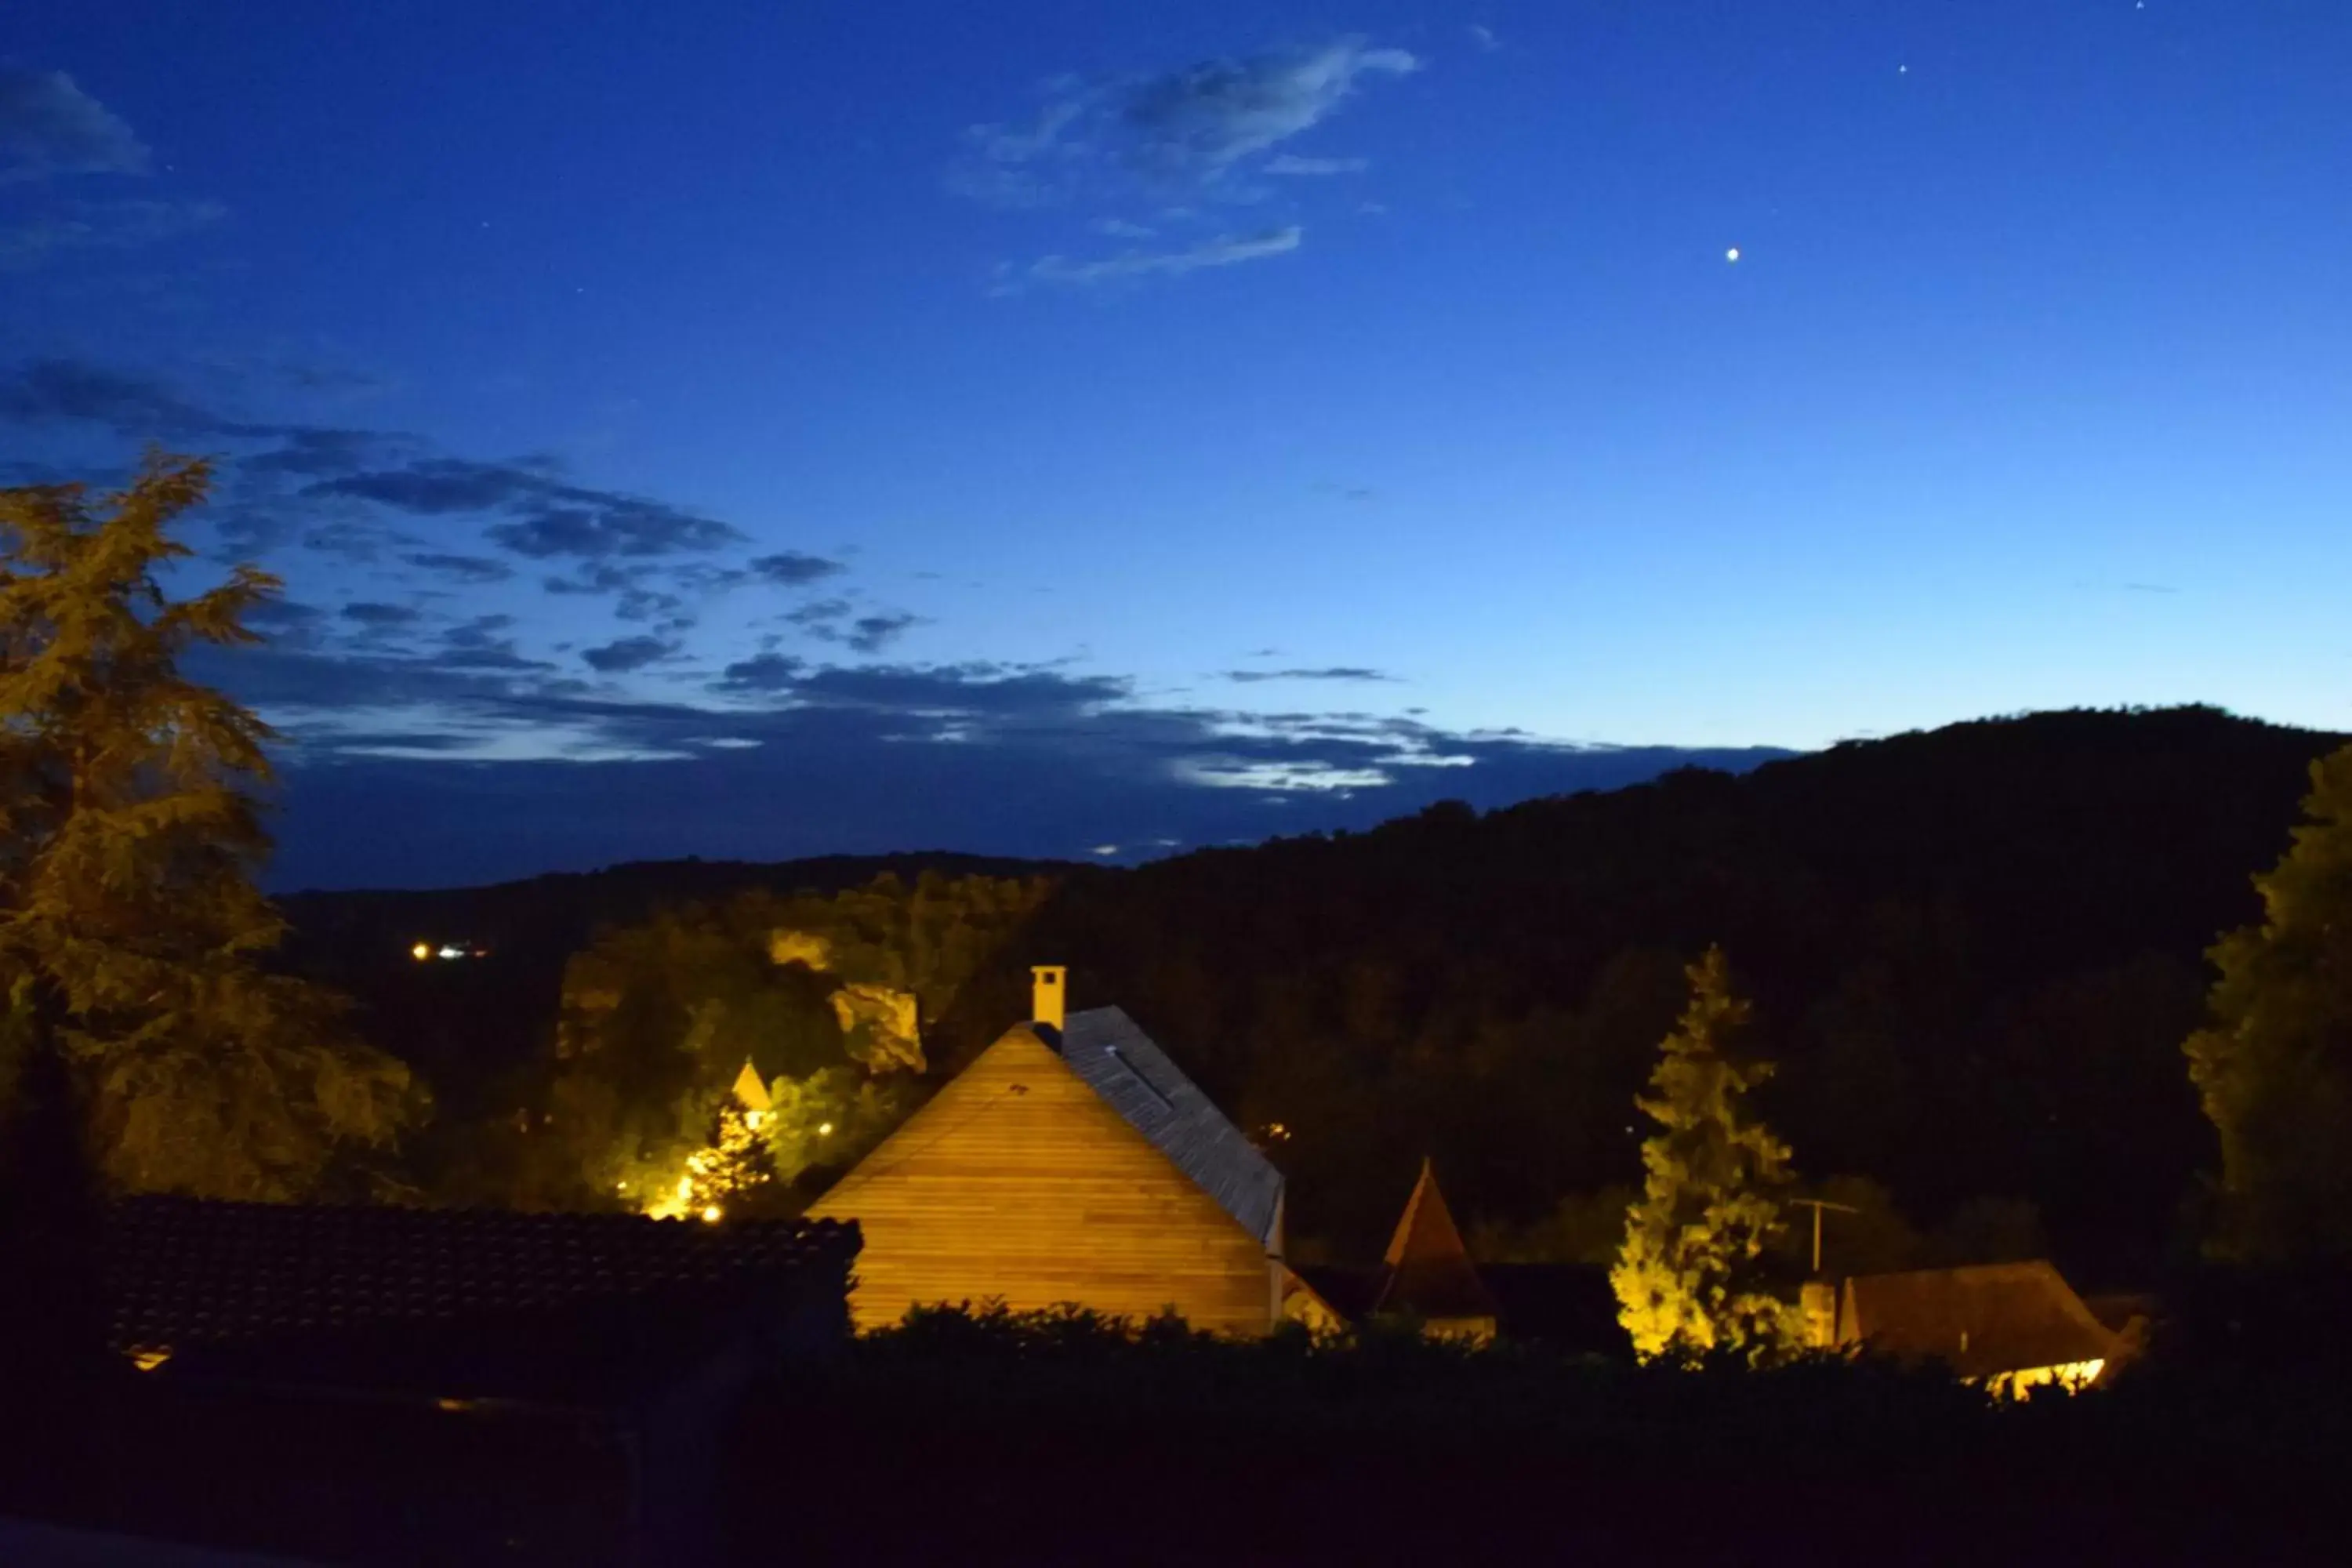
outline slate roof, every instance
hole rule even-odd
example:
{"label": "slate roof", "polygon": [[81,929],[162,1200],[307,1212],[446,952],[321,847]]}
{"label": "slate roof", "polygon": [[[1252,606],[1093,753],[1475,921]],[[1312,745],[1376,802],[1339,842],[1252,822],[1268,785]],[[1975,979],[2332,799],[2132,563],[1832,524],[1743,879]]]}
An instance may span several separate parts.
{"label": "slate roof", "polygon": [[249,1367],[259,1358],[357,1368],[359,1347],[425,1380],[542,1384],[572,1380],[601,1361],[659,1363],[808,1291],[842,1298],[859,1240],[854,1223],[742,1220],[719,1226],[629,1215],[235,1203],[142,1195],[111,1205],[104,1246],[111,1339],[118,1351],[161,1347]]}
{"label": "slate roof", "polygon": [[1410,1311],[1428,1321],[1494,1320],[1496,1307],[1481,1280],[1435,1181],[1433,1164],[1426,1157],[1384,1257],[1386,1273],[1373,1302],[1374,1311]]}
{"label": "slate roof", "polygon": [[1216,1107],[1121,1009],[1112,1006],[1069,1014],[1060,1036],[1060,1053],[1070,1068],[1263,1245],[1274,1247],[1285,1179]]}
{"label": "slate roof", "polygon": [[1896,1356],[1941,1359],[1959,1376],[1969,1378],[2118,1357],[2123,1342],[2097,1320],[2049,1261],[2034,1261],[1851,1278],[1842,1292],[1838,1339]]}

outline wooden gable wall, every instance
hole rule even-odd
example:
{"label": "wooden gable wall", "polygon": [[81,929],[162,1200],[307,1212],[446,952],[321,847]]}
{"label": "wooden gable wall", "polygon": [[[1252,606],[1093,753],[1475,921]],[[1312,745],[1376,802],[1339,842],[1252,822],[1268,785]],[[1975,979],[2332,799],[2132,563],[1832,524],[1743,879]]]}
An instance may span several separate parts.
{"label": "wooden gable wall", "polygon": [[895,1322],[910,1305],[1000,1299],[1015,1310],[1075,1302],[1103,1312],[1141,1318],[1171,1305],[1197,1328],[1264,1332],[1273,1311],[1272,1276],[1264,1246],[1079,1079],[1025,1026],[1003,1036],[811,1208],[809,1217],[856,1218],[864,1235],[851,1305],[860,1329]]}

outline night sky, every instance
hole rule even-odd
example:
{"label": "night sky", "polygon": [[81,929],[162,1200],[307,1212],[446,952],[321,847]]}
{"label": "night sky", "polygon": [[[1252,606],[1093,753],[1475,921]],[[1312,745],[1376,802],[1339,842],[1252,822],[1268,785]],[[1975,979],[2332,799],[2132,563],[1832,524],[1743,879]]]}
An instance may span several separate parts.
{"label": "night sky", "polygon": [[2352,730],[2352,9],[2339,0],[1671,0],[1503,5],[296,4],[15,0],[0,26],[0,484],[121,477],[145,442],[221,458],[219,497],[194,537],[208,564],[257,557],[288,580],[268,648],[205,664],[289,735],[279,885],[452,882],[681,853],[751,857],[927,847],[1114,858],[1641,777],[1664,766],[2042,707],[2206,700],[2270,720]]}

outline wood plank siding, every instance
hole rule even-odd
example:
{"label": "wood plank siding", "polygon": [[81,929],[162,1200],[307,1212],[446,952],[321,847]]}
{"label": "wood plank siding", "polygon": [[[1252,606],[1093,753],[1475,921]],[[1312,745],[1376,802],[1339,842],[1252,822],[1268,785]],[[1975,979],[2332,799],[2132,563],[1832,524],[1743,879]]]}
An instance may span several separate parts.
{"label": "wood plank siding", "polygon": [[1171,1305],[1196,1327],[1263,1333],[1274,1310],[1267,1248],[1083,1080],[1025,1025],[1004,1035],[810,1209],[810,1217],[856,1219],[865,1237],[850,1305],[860,1329],[892,1323],[911,1305],[996,1299],[1019,1310],[1074,1302],[1108,1313],[1143,1318]]}

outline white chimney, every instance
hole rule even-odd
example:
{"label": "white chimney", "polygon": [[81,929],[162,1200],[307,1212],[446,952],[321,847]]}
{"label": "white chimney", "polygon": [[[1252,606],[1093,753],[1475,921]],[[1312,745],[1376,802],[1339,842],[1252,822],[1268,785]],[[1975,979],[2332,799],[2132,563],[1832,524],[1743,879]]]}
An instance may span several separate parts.
{"label": "white chimney", "polygon": [[1065,1026],[1066,1008],[1066,967],[1060,965],[1033,966],[1033,1022],[1048,1026],[1059,1032]]}

